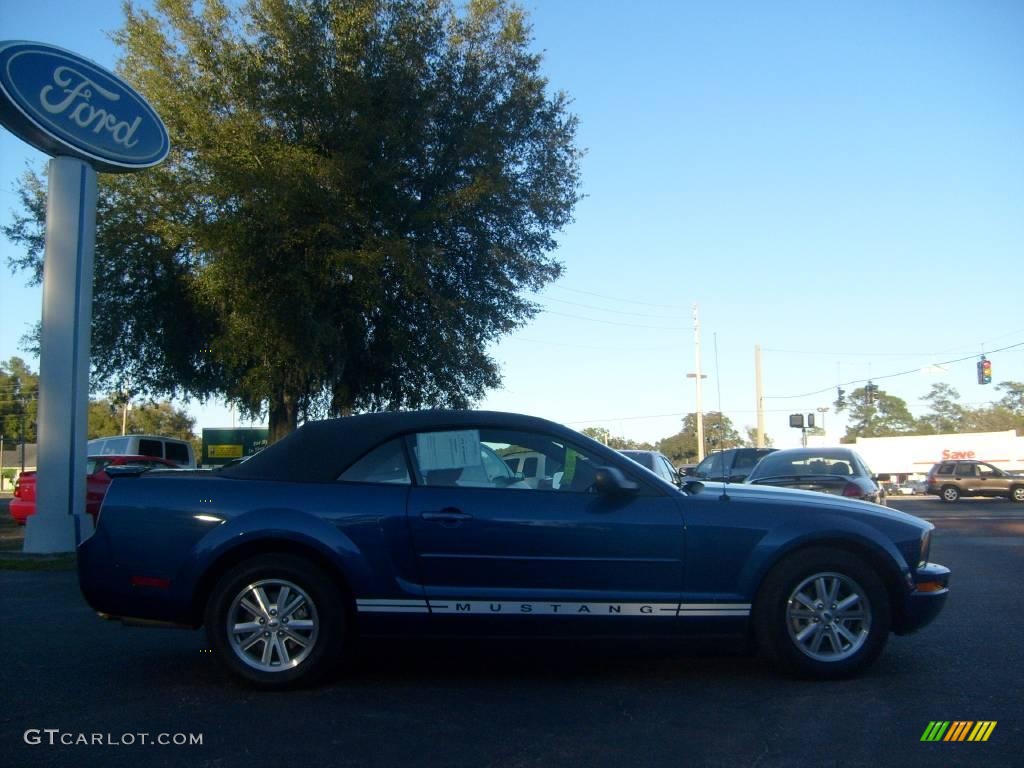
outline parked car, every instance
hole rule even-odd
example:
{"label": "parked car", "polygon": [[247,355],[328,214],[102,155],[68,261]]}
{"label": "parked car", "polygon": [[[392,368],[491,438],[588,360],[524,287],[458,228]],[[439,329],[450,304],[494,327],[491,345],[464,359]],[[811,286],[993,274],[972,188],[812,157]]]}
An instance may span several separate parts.
{"label": "parked car", "polygon": [[[163,468],[177,468],[176,464],[167,460],[144,456],[92,456],[87,458],[86,499],[86,512],[95,519],[99,511],[101,503],[111,482],[111,475],[105,470],[112,466],[137,467],[147,469],[156,467]],[[19,524],[24,525],[28,517],[36,512],[36,471],[27,471],[21,473],[16,483],[13,496],[9,504],[10,516]]]}
{"label": "parked car", "polygon": [[837,495],[885,505],[886,501],[885,491],[880,484],[888,481],[889,475],[874,475],[855,451],[845,448],[801,448],[776,451],[763,458],[748,476],[746,482],[751,484],[793,488]]}
{"label": "parked car", "polygon": [[1004,497],[1016,502],[1024,502],[1024,476],[1009,473],[986,462],[974,460],[955,460],[937,463],[931,468],[926,479],[927,493],[939,495],[944,502],[951,503],[958,501],[962,496]]}
{"label": "parked car", "polygon": [[717,452],[709,455],[691,470],[687,471],[687,476],[703,482],[743,482],[760,459],[776,450],[772,448],[733,448]]}
{"label": "parked car", "polygon": [[625,449],[619,452],[648,469],[663,479],[679,486],[683,481],[683,475],[674,467],[669,459],[662,453],[656,451]]}
{"label": "parked car", "polygon": [[[278,688],[319,681],[341,660],[352,636],[723,636],[750,637],[785,669],[826,679],[859,673],[880,654],[889,634],[914,632],[932,621],[947,600],[949,569],[929,562],[932,524],[900,512],[836,497],[744,485],[729,486],[728,496],[695,482],[681,490],[604,445],[557,423],[516,414],[464,411],[374,413],[308,424],[239,465],[216,472],[154,472],[116,479],[107,493],[95,532],[78,547],[78,576],[85,599],[103,617],[206,629],[211,650],[232,673],[262,688]],[[494,457],[532,451],[546,457],[542,484],[533,489]],[[489,477],[489,484],[461,485],[465,473]]]}
{"label": "parked car", "polygon": [[88,442],[88,455],[109,456],[140,455],[166,459],[183,468],[196,468],[195,451],[191,443],[185,440],[155,435],[120,435],[93,439]]}

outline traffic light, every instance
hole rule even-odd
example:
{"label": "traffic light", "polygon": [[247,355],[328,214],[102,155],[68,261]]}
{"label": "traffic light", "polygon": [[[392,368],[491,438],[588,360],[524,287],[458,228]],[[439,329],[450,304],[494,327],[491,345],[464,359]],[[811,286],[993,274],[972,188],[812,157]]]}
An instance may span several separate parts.
{"label": "traffic light", "polygon": [[872,405],[876,396],[879,388],[870,381],[864,386],[864,399],[866,405]]}
{"label": "traffic light", "polygon": [[837,392],[836,409],[841,410],[846,407],[845,395],[845,391],[841,388],[837,388]]}
{"label": "traffic light", "polygon": [[977,364],[977,375],[979,384],[990,384],[992,379],[992,372],[991,361],[983,356],[982,357]]}

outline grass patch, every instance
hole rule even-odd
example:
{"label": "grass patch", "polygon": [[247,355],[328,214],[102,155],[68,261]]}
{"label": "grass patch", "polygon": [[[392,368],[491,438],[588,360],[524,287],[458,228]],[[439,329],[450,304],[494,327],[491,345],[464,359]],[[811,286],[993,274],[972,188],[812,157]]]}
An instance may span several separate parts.
{"label": "grass patch", "polygon": [[0,553],[0,570],[29,571],[62,571],[73,570],[76,566],[76,555],[72,553],[53,555],[23,555],[13,556]]}

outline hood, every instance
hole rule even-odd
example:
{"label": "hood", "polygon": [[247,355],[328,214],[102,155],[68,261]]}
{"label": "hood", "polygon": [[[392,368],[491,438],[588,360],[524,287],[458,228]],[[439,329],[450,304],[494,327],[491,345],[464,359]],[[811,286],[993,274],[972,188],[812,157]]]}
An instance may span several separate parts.
{"label": "hood", "polygon": [[780,487],[745,484],[727,484],[719,482],[698,483],[704,487],[696,495],[702,496],[709,495],[717,499],[725,493],[730,499],[765,504],[781,504],[811,509],[826,509],[832,512],[840,512],[860,517],[865,516],[886,519],[922,527],[930,527],[930,523],[907,513],[872,503],[819,492]]}

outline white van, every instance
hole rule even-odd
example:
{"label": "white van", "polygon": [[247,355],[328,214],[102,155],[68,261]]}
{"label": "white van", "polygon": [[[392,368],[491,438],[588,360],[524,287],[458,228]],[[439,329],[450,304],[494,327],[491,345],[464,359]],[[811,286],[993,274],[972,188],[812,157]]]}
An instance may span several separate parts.
{"label": "white van", "polygon": [[98,438],[88,441],[87,448],[88,456],[116,455],[137,455],[159,457],[173,462],[184,468],[196,468],[194,449],[188,441],[168,437],[149,435],[125,435]]}

